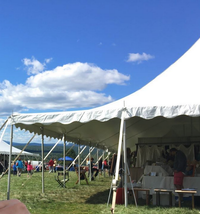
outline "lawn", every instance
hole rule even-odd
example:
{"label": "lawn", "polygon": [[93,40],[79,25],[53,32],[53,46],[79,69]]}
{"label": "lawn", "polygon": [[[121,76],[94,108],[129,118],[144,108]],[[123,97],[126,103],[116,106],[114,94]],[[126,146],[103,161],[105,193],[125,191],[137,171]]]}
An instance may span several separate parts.
{"label": "lawn", "polygon": [[[66,188],[60,188],[55,180],[55,176],[56,174],[45,172],[45,193],[42,195],[41,173],[39,172],[33,174],[32,178],[27,178],[27,176],[24,172],[21,177],[17,177],[12,175],[11,180],[11,187],[10,198],[16,198],[20,200],[25,203],[31,214],[48,214],[46,213],[55,214],[90,214],[111,213],[110,211],[111,203],[107,208],[107,202],[112,178],[106,175],[106,177],[100,176],[94,181],[89,182],[87,186],[85,181],[81,181],[81,185],[76,185],[75,183],[77,179],[75,172],[70,172],[69,180],[66,184]],[[134,204],[130,204],[126,209],[123,205],[116,205],[115,213],[122,214],[137,214],[145,213],[150,214],[156,214],[160,213],[167,214],[172,214],[179,213],[183,214],[196,213],[200,213],[199,209],[192,210],[188,207],[181,208],[175,207],[173,208],[149,206],[145,206],[143,201],[140,201],[140,205],[136,208]],[[7,197],[7,174],[0,181],[0,200],[5,200]]]}

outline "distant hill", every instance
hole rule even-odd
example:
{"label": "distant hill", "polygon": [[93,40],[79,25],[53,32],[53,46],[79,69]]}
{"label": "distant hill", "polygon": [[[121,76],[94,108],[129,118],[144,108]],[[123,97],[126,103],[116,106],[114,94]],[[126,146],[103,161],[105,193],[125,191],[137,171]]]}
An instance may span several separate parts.
{"label": "distant hill", "polygon": [[[54,149],[51,154],[50,154],[48,159],[52,158],[56,158],[57,159],[63,156],[63,144],[61,141]],[[41,155],[41,143],[31,142],[27,147],[25,150],[25,151],[38,154]],[[48,154],[48,153],[52,148],[55,144],[49,143],[48,144],[44,143],[44,155]],[[78,150],[78,145],[70,143],[66,144],[66,149],[68,149],[72,147],[72,145],[74,145],[73,149],[77,156]],[[26,144],[25,143],[21,143],[13,142],[13,146],[19,149],[23,149]],[[87,145],[87,147],[83,152],[81,155],[81,159],[83,160],[89,152],[89,148]],[[96,160],[97,149],[94,149],[91,156]],[[101,150],[100,149],[99,155],[101,155],[103,151]],[[4,141],[9,144],[11,143],[8,141]]]}

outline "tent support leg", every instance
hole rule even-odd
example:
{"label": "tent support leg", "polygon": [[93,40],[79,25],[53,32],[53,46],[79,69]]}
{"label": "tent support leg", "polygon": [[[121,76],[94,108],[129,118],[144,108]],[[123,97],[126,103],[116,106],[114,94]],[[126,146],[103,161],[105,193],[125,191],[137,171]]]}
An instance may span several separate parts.
{"label": "tent support leg", "polygon": [[124,158],[124,196],[125,202],[125,206],[126,208],[128,204],[127,189],[127,156],[126,141],[126,122],[124,121],[123,136],[123,142]]}
{"label": "tent support leg", "polygon": [[74,160],[68,167],[66,170],[70,169],[70,168],[75,162],[81,154],[86,148],[86,146],[84,146],[84,147],[77,156]]}
{"label": "tent support leg", "polygon": [[113,188],[113,195],[112,202],[111,213],[115,213],[114,212],[116,201],[116,197],[117,183],[119,174],[120,158],[121,154],[122,142],[122,138],[124,123],[124,110],[122,113],[120,128],[119,138],[118,149],[116,164],[115,171],[115,180],[114,178],[112,182]]}
{"label": "tent support leg", "polygon": [[9,164],[8,168],[9,167],[8,175],[8,179],[7,194],[7,200],[11,199],[10,198],[10,187],[11,173],[11,165],[12,151],[13,136],[13,125],[11,125],[11,130],[10,145],[10,149],[9,160]]}
{"label": "tent support leg", "polygon": [[89,152],[85,158],[81,163],[80,165],[81,167],[89,156],[91,152],[96,148],[94,147],[93,146],[90,152],[89,150]]}
{"label": "tent support leg", "polygon": [[92,169],[91,162],[91,148],[89,148],[89,180],[90,182],[92,177],[91,174],[92,172],[91,167]]}
{"label": "tent support leg", "polygon": [[45,161],[46,159],[51,153],[57,145],[61,140],[62,139],[59,139],[56,144],[55,144],[44,158]]}
{"label": "tent support leg", "polygon": [[42,136],[41,143],[41,149],[42,163],[42,193],[44,193],[45,192],[44,187],[44,140],[43,127],[41,127]]}
{"label": "tent support leg", "polygon": [[[79,155],[78,159],[78,174],[79,184],[80,186],[80,155]],[[80,145],[78,145],[78,155],[79,153],[80,154]]]}
{"label": "tent support leg", "polygon": [[[97,155],[96,153],[97,157],[97,169],[99,172],[99,160],[98,162],[99,154],[99,150],[97,148]],[[98,180],[99,178],[99,174],[101,173],[98,173]]]}
{"label": "tent support leg", "polygon": [[65,161],[66,153],[66,136],[63,136],[63,142],[64,140],[63,147],[63,177],[64,181],[63,185],[64,183],[63,188],[65,188],[65,184],[66,174],[66,159]]}

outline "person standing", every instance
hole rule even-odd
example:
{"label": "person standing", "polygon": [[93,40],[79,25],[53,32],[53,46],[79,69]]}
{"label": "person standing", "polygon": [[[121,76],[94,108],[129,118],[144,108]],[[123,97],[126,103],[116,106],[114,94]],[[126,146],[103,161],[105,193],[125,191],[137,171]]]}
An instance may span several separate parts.
{"label": "person standing", "polygon": [[[183,187],[183,182],[184,176],[186,169],[187,163],[187,159],[185,155],[182,151],[175,149],[177,148],[173,148],[171,149],[170,150],[170,155],[174,157],[174,168],[173,166],[174,174],[174,186],[175,186],[177,190],[181,190]],[[180,195],[180,199],[182,200],[183,196],[184,195]]]}
{"label": "person standing", "polygon": [[16,162],[14,162],[13,167],[13,175],[17,175],[17,171]]}
{"label": "person standing", "polygon": [[[94,158],[91,158],[90,164],[91,170],[91,174],[92,178],[90,179],[94,180],[94,176],[97,177],[97,176],[99,172],[99,171],[95,165],[94,160]],[[94,174],[95,171],[95,176]]]}
{"label": "person standing", "polygon": [[48,164],[49,166],[49,173],[53,172],[53,168],[54,162],[52,158],[51,158]]}
{"label": "person standing", "polygon": [[31,177],[32,175],[33,165],[32,167],[30,160],[27,165],[27,174],[28,172],[27,177],[31,176],[29,177]]}
{"label": "person standing", "polygon": [[19,157],[16,163],[17,171],[17,176],[19,176],[20,177],[22,172],[23,166],[23,162],[22,162],[20,157]]}

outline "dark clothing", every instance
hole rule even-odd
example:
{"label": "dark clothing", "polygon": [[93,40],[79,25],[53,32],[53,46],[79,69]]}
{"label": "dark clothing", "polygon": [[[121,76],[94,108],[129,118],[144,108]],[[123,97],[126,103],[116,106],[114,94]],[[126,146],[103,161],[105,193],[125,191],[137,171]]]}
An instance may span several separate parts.
{"label": "dark clothing", "polygon": [[187,163],[187,159],[185,155],[182,151],[178,150],[177,151],[175,156],[174,165],[174,170],[177,170],[179,172],[185,172],[186,170]]}

